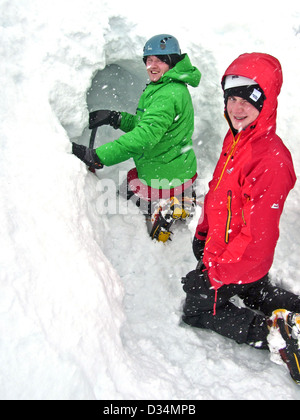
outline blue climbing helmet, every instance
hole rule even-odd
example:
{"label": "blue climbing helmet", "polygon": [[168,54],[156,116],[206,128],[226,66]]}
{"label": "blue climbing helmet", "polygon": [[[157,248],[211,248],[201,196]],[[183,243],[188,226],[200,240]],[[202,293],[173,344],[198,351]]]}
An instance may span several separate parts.
{"label": "blue climbing helmet", "polygon": [[177,62],[181,60],[181,52],[180,47],[178,41],[174,36],[166,34],[161,34],[153,37],[149,39],[146,43],[144,47],[143,56],[143,60],[145,64],[148,56],[155,56],[159,57],[162,61],[166,62],[171,68],[175,66]]}
{"label": "blue climbing helmet", "polygon": [[148,40],[144,46],[144,50],[143,57],[152,56],[170,55],[172,54],[181,55],[180,47],[178,41],[174,36],[166,34],[161,34],[153,37]]}

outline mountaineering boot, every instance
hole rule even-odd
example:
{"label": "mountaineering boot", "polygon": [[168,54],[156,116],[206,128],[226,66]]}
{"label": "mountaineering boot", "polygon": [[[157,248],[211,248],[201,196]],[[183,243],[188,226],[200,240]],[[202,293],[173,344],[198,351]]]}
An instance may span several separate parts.
{"label": "mountaineering boot", "polygon": [[170,239],[172,233],[170,229],[174,222],[178,220],[185,220],[190,217],[192,212],[192,208],[195,204],[194,198],[183,197],[181,203],[177,197],[172,197],[167,200],[163,200],[159,202],[153,214],[151,219],[152,223],[152,228],[150,232],[151,239],[157,239],[158,241],[165,242]]}
{"label": "mountaineering boot", "polygon": [[158,241],[165,242],[170,239],[171,232],[170,229],[174,221],[174,219],[168,213],[164,218],[160,209],[156,215],[155,214],[155,219],[152,218],[153,223],[152,228],[150,235],[152,239],[157,239]]}
{"label": "mountaineering boot", "polygon": [[288,311],[284,309],[279,309],[274,311],[269,321],[270,333],[268,339],[271,353],[275,354],[279,354],[282,360],[287,366],[290,372],[292,379],[300,386],[300,314]]}

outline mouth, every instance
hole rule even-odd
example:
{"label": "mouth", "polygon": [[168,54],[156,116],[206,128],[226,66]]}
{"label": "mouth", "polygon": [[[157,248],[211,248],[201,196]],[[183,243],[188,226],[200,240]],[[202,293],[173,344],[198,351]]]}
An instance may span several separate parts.
{"label": "mouth", "polygon": [[247,119],[247,116],[240,117],[234,116],[234,120],[238,122],[242,122]]}
{"label": "mouth", "polygon": [[147,71],[151,73],[152,74],[157,74],[160,72],[151,69],[151,66],[147,66]]}

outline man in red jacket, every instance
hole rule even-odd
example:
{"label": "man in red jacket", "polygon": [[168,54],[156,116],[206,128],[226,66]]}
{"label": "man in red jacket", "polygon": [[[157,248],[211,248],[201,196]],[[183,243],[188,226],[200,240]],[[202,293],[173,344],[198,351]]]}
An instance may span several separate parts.
{"label": "man in red jacket", "polygon": [[[277,100],[282,84],[282,72],[280,62],[270,55],[258,53],[240,55],[227,69],[222,79],[225,102],[225,116],[230,127],[225,137],[222,152],[209,186],[209,191],[205,198],[203,211],[197,227],[193,245],[194,254],[199,261],[197,269],[188,274],[183,280],[186,297],[183,320],[189,325],[213,330],[240,343],[246,343],[258,348],[269,349],[268,337],[270,333],[270,326],[282,330],[282,324],[292,323],[296,328],[300,329],[300,316],[294,314],[300,311],[300,297],[272,285],[267,277],[273,261],[275,249],[279,236],[279,223],[285,201],[296,180],[291,154],[276,133]],[[292,376],[300,382],[300,366],[299,359],[292,361],[294,370]],[[237,294],[244,302],[245,307],[240,308],[231,303],[230,299]],[[272,316],[273,311],[283,307],[286,311],[277,312]]]}

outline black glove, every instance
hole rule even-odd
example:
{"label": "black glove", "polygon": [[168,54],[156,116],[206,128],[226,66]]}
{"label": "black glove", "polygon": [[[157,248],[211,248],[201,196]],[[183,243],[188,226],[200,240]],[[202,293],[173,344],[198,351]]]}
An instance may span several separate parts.
{"label": "black glove", "polygon": [[104,165],[101,162],[94,149],[87,148],[86,146],[75,144],[77,143],[72,143],[72,153],[75,155],[82,161],[91,169],[102,169]]}
{"label": "black glove", "polygon": [[204,240],[199,240],[195,235],[193,242],[193,251],[195,258],[199,261],[203,259],[203,257],[205,246],[206,241]]}
{"label": "black glove", "polygon": [[91,129],[104,125],[109,125],[116,129],[120,128],[121,117],[121,113],[119,112],[107,110],[97,110],[99,111],[94,111],[89,114],[89,128]]}

